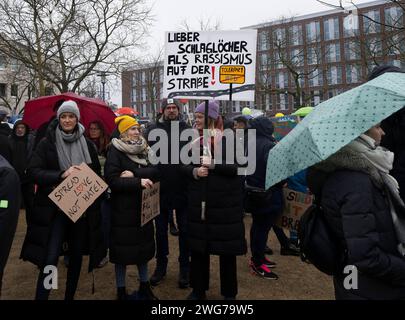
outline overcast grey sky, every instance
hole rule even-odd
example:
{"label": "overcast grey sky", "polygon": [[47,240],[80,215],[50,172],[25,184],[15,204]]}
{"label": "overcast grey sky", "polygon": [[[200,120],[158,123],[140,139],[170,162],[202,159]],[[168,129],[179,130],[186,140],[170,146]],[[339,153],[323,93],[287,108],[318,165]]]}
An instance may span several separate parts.
{"label": "overcast grey sky", "polygon": [[[182,21],[186,18],[192,28],[198,28],[198,21],[202,19],[206,21],[210,19],[214,22],[219,20],[222,30],[237,30],[244,27],[279,19],[282,17],[290,17],[330,10],[331,8],[321,4],[315,0],[206,0],[202,1],[198,0],[150,0],[153,5],[154,24],[150,31],[151,35],[147,42],[149,47],[148,53],[153,55],[157,52],[157,48],[164,45],[164,32],[178,30]],[[120,93],[113,96],[113,102],[121,106],[121,94]],[[327,2],[338,4],[339,0],[324,0]],[[356,4],[367,2],[367,0],[354,0]],[[345,0],[343,2],[349,5],[351,1]]]}

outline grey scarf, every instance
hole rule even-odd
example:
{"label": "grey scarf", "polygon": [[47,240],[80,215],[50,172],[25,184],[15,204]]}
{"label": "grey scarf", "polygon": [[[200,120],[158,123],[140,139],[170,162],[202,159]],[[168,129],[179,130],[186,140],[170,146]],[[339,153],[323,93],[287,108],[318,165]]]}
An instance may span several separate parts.
{"label": "grey scarf", "polygon": [[87,164],[91,164],[92,163],[88,148],[85,137],[83,135],[85,128],[78,122],[78,128],[72,133],[66,133],[57,126],[55,131],[56,137],[56,145],[60,169],[65,171],[69,168],[74,165],[79,165],[84,162]]}
{"label": "grey scarf", "polygon": [[398,250],[401,255],[405,257],[405,206],[399,194],[399,188],[398,183],[395,178],[388,173],[392,168],[394,157],[393,153],[381,147],[376,146],[374,140],[368,136],[363,134],[324,161],[315,166],[319,169],[328,172],[334,171],[339,168],[360,171],[367,173],[378,188],[386,190],[388,195],[388,201],[393,222],[398,241]]}
{"label": "grey scarf", "polygon": [[130,141],[126,142],[120,139],[114,138],[112,141],[113,146],[118,150],[124,153],[134,162],[141,165],[146,166],[150,163],[148,158],[151,154],[151,150],[146,141],[142,136],[138,141]]}

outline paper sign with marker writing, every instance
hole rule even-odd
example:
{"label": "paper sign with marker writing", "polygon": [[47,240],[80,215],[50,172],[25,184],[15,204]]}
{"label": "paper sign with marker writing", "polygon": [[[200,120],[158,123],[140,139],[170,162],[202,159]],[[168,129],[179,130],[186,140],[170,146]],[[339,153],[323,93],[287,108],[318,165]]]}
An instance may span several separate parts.
{"label": "paper sign with marker writing", "polygon": [[83,163],[79,166],[80,170],[76,170],[70,175],[47,196],[75,223],[83,214],[87,209],[87,208],[93,204],[95,200],[107,190],[108,186],[87,164]]}
{"label": "paper sign with marker writing", "polygon": [[141,226],[143,226],[156,217],[160,214],[160,182],[155,182],[152,187],[148,189],[144,189],[142,192],[141,217]]}

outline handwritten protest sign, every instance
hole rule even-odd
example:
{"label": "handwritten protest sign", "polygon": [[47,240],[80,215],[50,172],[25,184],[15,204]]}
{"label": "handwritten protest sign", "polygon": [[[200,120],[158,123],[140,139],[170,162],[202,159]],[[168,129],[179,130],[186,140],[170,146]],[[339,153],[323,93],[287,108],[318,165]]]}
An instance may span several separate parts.
{"label": "handwritten protest sign", "polygon": [[279,220],[278,219],[277,225],[281,227],[289,230],[293,230],[297,231],[299,227],[299,221],[301,217],[307,208],[312,204],[313,200],[313,196],[308,194],[299,192],[286,188],[283,189],[284,197],[284,204],[283,213]]}
{"label": "handwritten protest sign", "polygon": [[194,32],[166,32],[166,51],[164,69],[163,96],[169,98],[209,99],[224,100],[229,100],[230,83],[234,83],[232,91],[233,100],[246,101],[254,101],[255,86],[256,54],[257,30],[240,30],[236,31],[218,31],[210,32],[206,31]]}
{"label": "handwritten protest sign", "polygon": [[107,190],[108,186],[89,166],[83,163],[79,166],[81,170],[76,170],[70,175],[47,196],[73,221],[76,222],[93,202],[104,192]]}
{"label": "handwritten protest sign", "polygon": [[141,226],[143,226],[160,214],[160,183],[158,182],[153,184],[153,186],[149,189],[144,189],[142,192],[141,216]]}
{"label": "handwritten protest sign", "polygon": [[279,141],[283,138],[298,124],[298,120],[296,116],[283,116],[285,117],[271,118],[271,120],[273,123],[274,129],[274,133],[273,133],[276,140]]}

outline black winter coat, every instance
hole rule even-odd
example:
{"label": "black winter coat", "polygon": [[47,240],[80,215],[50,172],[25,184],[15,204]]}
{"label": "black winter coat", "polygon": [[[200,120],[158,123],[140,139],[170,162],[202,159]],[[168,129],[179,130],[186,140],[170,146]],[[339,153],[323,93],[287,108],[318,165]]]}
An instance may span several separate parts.
{"label": "black winter coat", "polygon": [[[38,187],[34,200],[34,204],[21,254],[21,259],[30,261],[41,268],[44,266],[48,248],[48,241],[55,216],[58,214],[64,215],[48,197],[52,190],[64,180],[61,177],[63,172],[59,166],[58,157],[55,140],[55,130],[58,123],[57,121],[51,124],[46,136],[38,145],[33,154],[28,167],[28,173]],[[87,247],[90,256],[89,265],[89,272],[99,264],[106,254],[101,226],[100,203],[99,197],[86,211],[81,219],[86,219],[88,236],[87,234],[88,244],[84,247]],[[96,174],[100,175],[101,170],[97,155],[97,151],[93,143],[86,139],[88,148],[92,162],[89,166]]]}
{"label": "black winter coat", "polygon": [[[242,177],[237,175],[237,165],[231,164],[220,164],[209,170],[209,174],[206,178],[195,179],[193,175],[193,169],[200,167],[191,165],[182,167],[185,173],[189,178],[188,191],[188,234],[190,251],[218,255],[242,255],[246,253],[247,249],[243,217],[243,190]],[[206,192],[206,205],[205,220],[201,220],[201,208],[203,181],[204,179],[207,181]],[[223,156],[227,153],[223,151]]]}
{"label": "black winter coat", "polygon": [[334,277],[336,299],[405,299],[405,259],[398,254],[397,247],[397,240],[385,193],[375,185],[367,174],[359,171],[345,170],[339,170],[332,173],[328,176],[323,175],[318,171],[311,169],[308,175],[309,188],[317,195],[322,192],[321,203],[324,209],[327,220],[333,231],[340,241],[340,248],[347,248],[347,256],[345,265],[355,265],[358,270],[358,290],[346,290],[343,285],[346,274]]}
{"label": "black winter coat", "polygon": [[[276,145],[275,140],[272,135],[274,131],[274,127],[272,123],[268,118],[263,117],[259,117],[251,120],[250,124],[251,128],[256,130],[256,153],[255,155],[256,165],[254,173],[246,177],[246,184],[250,187],[265,190],[266,171],[268,155],[271,149]],[[283,182],[277,184],[265,192],[252,192],[247,189],[245,192],[245,205],[246,211],[255,214],[273,214],[275,220],[280,213],[281,215],[283,204],[283,195],[282,186]],[[254,161],[249,154],[249,161]]]}
{"label": "black winter coat", "polygon": [[[168,141],[167,149],[169,164],[157,164],[160,173],[161,185],[161,192],[160,197],[161,207],[169,209],[182,208],[187,207],[187,186],[184,180],[179,178],[182,170],[180,164],[172,164],[171,157],[172,142],[171,141],[172,138],[171,129],[174,123],[178,123],[179,131],[179,136],[177,140],[180,149],[178,153],[180,156],[180,150],[187,142],[179,140],[180,135],[184,130],[190,127],[183,121],[164,121],[162,116],[157,122],[149,126],[145,135],[148,139],[148,143],[151,147],[158,142],[149,140],[149,135],[152,130],[157,129],[162,129],[167,133]],[[155,156],[160,156],[158,151]]]}
{"label": "black winter coat", "polygon": [[[107,156],[104,170],[105,178],[111,189],[112,214],[111,221],[110,248],[110,261],[117,264],[130,265],[146,263],[154,257],[155,251],[154,226],[152,220],[141,228],[141,209],[142,195],[141,178],[148,178],[155,182],[158,180],[158,170],[154,167],[142,167],[129,159],[127,155],[111,146]],[[119,175],[126,170],[131,171],[135,177],[133,178],[123,178]]]}

